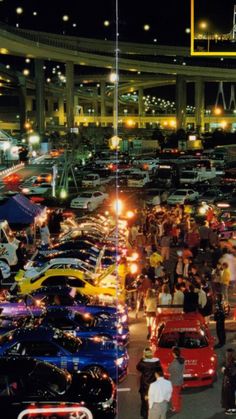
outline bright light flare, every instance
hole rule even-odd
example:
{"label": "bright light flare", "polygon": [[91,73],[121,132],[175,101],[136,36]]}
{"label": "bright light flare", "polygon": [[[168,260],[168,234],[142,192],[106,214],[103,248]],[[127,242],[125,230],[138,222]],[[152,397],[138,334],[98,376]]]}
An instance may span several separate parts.
{"label": "bright light flare", "polygon": [[129,210],[128,212],[127,210],[126,217],[129,219],[133,218],[135,214],[134,213],[133,211]]}
{"label": "bright light flare", "polygon": [[120,215],[122,213],[123,207],[123,203],[120,199],[116,199],[118,200],[115,200],[114,205],[114,209],[117,215]]}
{"label": "bright light flare", "polygon": [[130,273],[132,274],[136,274],[138,271],[138,265],[136,263],[132,263],[130,266]]}

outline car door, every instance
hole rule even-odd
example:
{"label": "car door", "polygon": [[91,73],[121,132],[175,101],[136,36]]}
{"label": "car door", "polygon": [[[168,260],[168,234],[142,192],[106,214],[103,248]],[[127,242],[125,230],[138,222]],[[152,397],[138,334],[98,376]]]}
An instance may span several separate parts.
{"label": "car door", "polygon": [[43,340],[34,341],[29,340],[29,341],[20,342],[20,345],[18,345],[17,354],[23,356],[27,356],[36,358],[46,362],[48,362],[62,368],[67,369],[67,360],[66,353],[63,348],[59,348],[55,343],[49,341]]}
{"label": "car door", "polygon": [[103,201],[103,194],[100,192],[95,192],[94,195],[94,203],[96,206],[96,207],[100,205]]}

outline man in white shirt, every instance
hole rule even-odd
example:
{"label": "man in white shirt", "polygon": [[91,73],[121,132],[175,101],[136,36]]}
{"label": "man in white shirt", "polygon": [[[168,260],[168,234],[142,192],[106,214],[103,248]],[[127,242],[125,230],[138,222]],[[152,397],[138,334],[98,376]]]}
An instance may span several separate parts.
{"label": "man in white shirt", "polygon": [[150,385],[148,393],[149,410],[148,419],[166,419],[166,415],[168,407],[168,403],[171,398],[173,388],[171,382],[165,379],[162,368],[157,367],[155,373],[156,381],[151,384]]}

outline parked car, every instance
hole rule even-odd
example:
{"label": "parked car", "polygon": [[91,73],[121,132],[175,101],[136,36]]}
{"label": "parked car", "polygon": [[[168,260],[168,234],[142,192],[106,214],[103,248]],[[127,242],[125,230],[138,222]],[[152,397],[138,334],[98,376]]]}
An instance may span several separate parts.
{"label": "parked car", "polygon": [[180,204],[184,204],[188,201],[193,202],[197,200],[199,196],[199,193],[196,191],[189,189],[178,189],[172,193],[167,199],[167,204],[171,205]]}
{"label": "parked car", "polygon": [[161,361],[166,376],[169,377],[168,367],[172,360],[171,349],[174,346],[178,346],[181,350],[182,355],[185,360],[184,383],[184,387],[199,387],[212,385],[216,379],[217,369],[217,356],[214,350],[214,338],[212,337],[209,329],[204,322],[199,320],[199,316],[195,313],[191,316],[183,314],[178,317],[175,312],[172,318],[168,319],[168,315],[163,321],[158,322],[158,329],[156,335],[156,349],[155,354]]}
{"label": "parked car", "polygon": [[72,200],[70,206],[71,208],[84,209],[88,210],[90,212],[97,208],[101,205],[107,200],[109,195],[105,193],[99,191],[95,191],[93,192],[83,192],[77,197]]}
{"label": "parked car", "polygon": [[65,371],[47,362],[28,357],[2,357],[0,360],[0,403],[6,417],[11,418],[17,418],[20,413],[25,409],[32,407],[32,402],[35,408],[40,408],[58,405],[66,407],[74,407],[81,406],[81,403],[91,411],[94,419],[100,419],[104,418],[111,419],[115,417],[116,413],[116,388],[114,383],[109,377],[105,375],[97,377],[89,372],[76,372],[69,374]]}
{"label": "parked car", "polygon": [[78,270],[74,269],[51,269],[41,274],[39,272],[38,276],[32,279],[24,276],[26,271],[19,271],[15,278],[18,288],[20,293],[27,294],[43,286],[55,286],[62,285],[60,286],[68,285],[72,287],[76,288],[77,292],[80,292],[85,295],[90,295],[99,296],[103,294],[110,296],[114,298],[119,298],[120,294],[120,291],[114,288],[106,288],[99,286],[94,285],[84,278],[84,273]]}
{"label": "parked car", "polygon": [[108,374],[111,378],[115,380],[124,378],[127,374],[128,362],[128,357],[127,350],[118,346],[113,342],[103,339],[82,339],[57,329],[39,326],[35,328],[30,327],[22,329],[16,329],[0,336],[0,357],[7,356],[19,357],[23,359],[30,356],[40,360],[52,363],[58,367],[70,371],[68,372],[83,371],[90,372],[98,376],[104,374]]}

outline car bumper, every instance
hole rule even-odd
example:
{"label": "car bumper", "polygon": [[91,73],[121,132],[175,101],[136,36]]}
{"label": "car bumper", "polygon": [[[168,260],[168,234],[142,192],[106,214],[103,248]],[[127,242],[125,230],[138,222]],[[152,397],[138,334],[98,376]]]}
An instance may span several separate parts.
{"label": "car bumper", "polygon": [[185,377],[184,376],[184,381],[183,388],[203,387],[209,386],[213,384],[216,378],[216,373],[212,375],[197,376]]}

